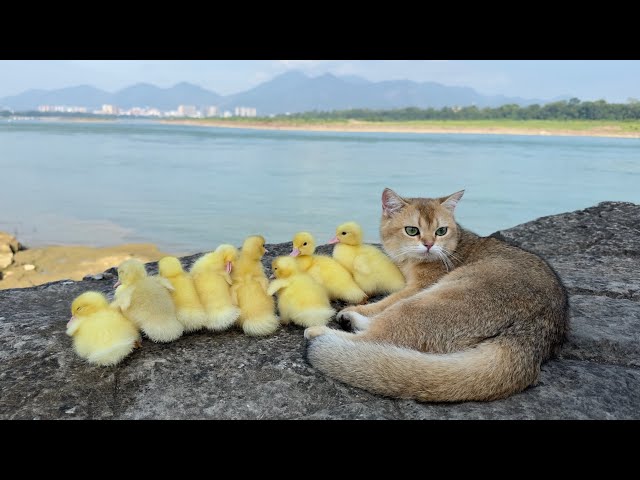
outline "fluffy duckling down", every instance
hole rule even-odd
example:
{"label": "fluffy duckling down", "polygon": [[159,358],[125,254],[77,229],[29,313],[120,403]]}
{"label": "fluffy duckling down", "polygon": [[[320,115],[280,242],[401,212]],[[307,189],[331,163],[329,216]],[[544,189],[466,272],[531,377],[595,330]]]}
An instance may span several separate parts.
{"label": "fluffy duckling down", "polygon": [[174,288],[169,281],[161,277],[155,276],[148,276],[144,264],[136,259],[130,259],[123,262],[117,269],[119,280],[116,284],[116,290],[113,305],[119,307],[124,315],[133,322],[154,342],[167,342],[175,340],[182,335],[184,328],[177,318],[175,306],[170,293]]}
{"label": "fluffy duckling down", "polygon": [[72,337],[74,350],[81,357],[91,363],[103,366],[115,365],[132,352],[134,348],[140,346],[140,334],[138,328],[116,308],[109,305],[106,296],[99,292],[89,291],[80,295],[72,302],[71,309],[72,316],[66,327],[66,334]]}
{"label": "fluffy duckling down", "polygon": [[330,299],[339,299],[349,303],[359,304],[363,302],[367,299],[367,295],[358,285],[351,274],[347,269],[334,259],[328,256],[314,254],[315,248],[315,238],[308,232],[298,232],[293,239],[293,250],[290,255],[296,259],[299,268],[304,272],[308,273],[313,279],[319,283],[326,289]]}
{"label": "fluffy duckling down", "polygon": [[185,272],[178,258],[169,256],[161,258],[158,264],[159,275],[167,280],[171,283],[173,290],[170,292],[175,306],[177,318],[183,325],[186,332],[195,331],[205,326],[207,322],[207,315],[201,303],[193,280],[190,274]]}
{"label": "fluffy duckling down", "polygon": [[239,306],[241,313],[237,323],[247,335],[262,336],[274,333],[279,325],[279,320],[275,313],[275,303],[273,297],[267,294],[268,282],[262,265],[261,260],[266,251],[264,247],[265,239],[261,236],[251,236],[245,239],[239,258],[232,272],[232,278],[233,284],[231,288],[233,301]]}
{"label": "fluffy duckling down", "polygon": [[333,251],[333,258],[350,271],[356,282],[368,296],[396,292],[405,287],[405,279],[398,267],[380,250],[374,246],[363,243],[361,226],[354,222],[346,222],[337,227],[336,236],[328,242],[336,245]]}
{"label": "fluffy duckling down", "polygon": [[233,245],[223,244],[217,247],[215,251],[205,254],[194,263],[190,271],[194,281],[196,290],[206,312],[207,317],[206,326],[209,330],[220,331],[230,328],[240,317],[240,309],[233,303],[230,289],[232,282],[230,275],[238,254],[237,250]]}
{"label": "fluffy duckling down", "polygon": [[295,259],[290,257],[276,257],[272,263],[272,269],[276,279],[270,284],[267,293],[272,295],[278,292],[278,309],[282,323],[292,322],[303,327],[326,325],[335,313],[330,304],[328,295],[325,289],[308,274],[300,270]]}

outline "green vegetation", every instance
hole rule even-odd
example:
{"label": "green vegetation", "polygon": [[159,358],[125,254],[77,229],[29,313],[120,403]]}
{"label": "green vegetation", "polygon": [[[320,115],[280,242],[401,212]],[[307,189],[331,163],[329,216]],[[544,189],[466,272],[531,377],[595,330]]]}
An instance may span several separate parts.
{"label": "green vegetation", "polygon": [[412,108],[385,110],[355,109],[350,110],[326,112],[308,112],[290,115],[285,118],[309,120],[352,119],[373,122],[432,120],[487,120],[494,119],[529,120],[640,120],[640,101],[631,98],[627,104],[610,104],[603,100],[582,102],[575,97],[568,101],[562,101],[541,105],[536,104],[524,107],[513,104],[509,104],[494,108],[479,108],[474,106],[436,109],[430,108],[426,109]]}

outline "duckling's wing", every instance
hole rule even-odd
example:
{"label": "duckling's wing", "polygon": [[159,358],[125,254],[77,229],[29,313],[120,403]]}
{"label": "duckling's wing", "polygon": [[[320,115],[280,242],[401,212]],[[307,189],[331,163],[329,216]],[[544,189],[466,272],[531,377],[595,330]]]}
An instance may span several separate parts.
{"label": "duckling's wing", "polygon": [[360,254],[355,257],[353,263],[353,267],[355,272],[361,275],[368,275],[372,273],[372,271],[369,264],[369,260],[366,255]]}
{"label": "duckling's wing", "polygon": [[116,290],[113,302],[112,301],[111,306],[118,308],[122,311],[128,309],[131,303],[132,295],[134,288],[125,288],[121,287]]}
{"label": "duckling's wing", "polygon": [[158,281],[162,286],[166,288],[170,291],[174,291],[175,289],[169,280],[163,277],[157,276],[159,277],[156,277]]}
{"label": "duckling's wing", "polygon": [[230,289],[230,294],[232,302],[234,305],[238,305],[237,291],[239,287],[240,286],[236,283],[232,285]]}
{"label": "duckling's wing", "polygon": [[265,293],[267,292],[269,286],[269,282],[267,278],[263,276],[262,276],[257,279],[262,288]]}
{"label": "duckling's wing", "polygon": [[267,294],[270,296],[273,295],[281,289],[287,286],[289,282],[287,280],[283,279],[277,279],[273,281],[272,281],[267,290]]}

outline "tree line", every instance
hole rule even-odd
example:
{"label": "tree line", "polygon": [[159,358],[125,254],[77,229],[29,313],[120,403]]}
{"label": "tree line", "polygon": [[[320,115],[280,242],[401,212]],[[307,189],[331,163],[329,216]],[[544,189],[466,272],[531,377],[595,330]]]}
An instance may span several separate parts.
{"label": "tree line", "polygon": [[345,120],[350,119],[368,121],[400,121],[423,120],[471,120],[494,119],[527,120],[640,120],[640,101],[633,99],[629,99],[628,103],[608,103],[604,100],[590,101],[581,101],[575,97],[567,101],[558,101],[542,105],[536,104],[525,106],[510,104],[494,107],[479,108],[475,106],[459,107],[446,107],[439,109],[432,108],[422,109],[413,107],[389,110],[359,109],[353,109],[338,111],[314,111],[287,115],[286,118],[290,118],[306,120]]}

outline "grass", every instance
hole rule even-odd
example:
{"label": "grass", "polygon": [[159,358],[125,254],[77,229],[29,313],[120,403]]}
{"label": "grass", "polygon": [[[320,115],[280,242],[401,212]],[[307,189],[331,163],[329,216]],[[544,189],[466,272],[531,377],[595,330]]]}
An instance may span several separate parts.
{"label": "grass", "polygon": [[205,119],[189,119],[189,122],[206,124],[211,123],[219,125],[227,124],[231,126],[245,125],[249,126],[310,127],[344,127],[357,129],[359,127],[365,128],[372,127],[384,129],[385,127],[401,129],[441,129],[470,130],[480,129],[485,130],[495,130],[499,129],[514,130],[557,131],[566,131],[603,133],[640,134],[640,121],[592,120],[517,120],[501,119],[479,120],[440,120],[396,121],[370,121],[335,119],[257,118],[233,118],[221,119],[217,118]]}

